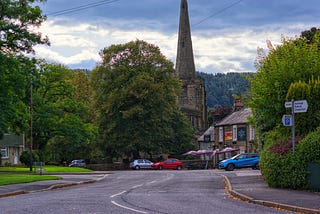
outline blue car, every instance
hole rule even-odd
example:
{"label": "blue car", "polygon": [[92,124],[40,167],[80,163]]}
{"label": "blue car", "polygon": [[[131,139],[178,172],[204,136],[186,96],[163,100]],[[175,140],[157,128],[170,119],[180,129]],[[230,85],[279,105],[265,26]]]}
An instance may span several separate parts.
{"label": "blue car", "polygon": [[250,167],[253,169],[259,169],[259,161],[260,159],[258,154],[252,153],[243,153],[224,160],[219,163],[219,167],[220,169],[224,169],[227,171],[232,171],[236,168],[245,168]]}

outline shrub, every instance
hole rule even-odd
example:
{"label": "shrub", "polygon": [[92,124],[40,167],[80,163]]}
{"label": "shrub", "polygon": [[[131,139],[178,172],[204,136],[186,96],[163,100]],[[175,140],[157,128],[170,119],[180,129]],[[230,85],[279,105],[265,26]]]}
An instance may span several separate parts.
{"label": "shrub", "polygon": [[[320,127],[314,132],[310,133],[302,140],[297,143],[296,149],[294,155],[292,152],[291,140],[289,139],[283,141],[277,140],[276,135],[272,135],[273,137],[266,138],[267,142],[261,153],[260,164],[261,172],[269,186],[272,187],[284,188],[299,189],[305,188],[308,182],[307,179],[307,164],[311,162],[320,162]],[[297,138],[298,141],[302,138]]]}
{"label": "shrub", "polygon": [[[20,156],[20,162],[23,164],[27,166],[30,165],[30,152],[26,150],[22,152]],[[35,152],[32,153],[33,162],[37,162],[39,161],[39,157],[37,153]]]}

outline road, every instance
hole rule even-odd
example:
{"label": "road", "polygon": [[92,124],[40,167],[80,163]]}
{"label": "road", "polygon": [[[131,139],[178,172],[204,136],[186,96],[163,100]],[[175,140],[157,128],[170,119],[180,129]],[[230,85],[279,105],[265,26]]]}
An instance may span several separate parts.
{"label": "road", "polygon": [[[132,214],[146,213],[165,214],[192,214],[221,213],[225,214],[244,213],[248,214],[265,213],[288,213],[286,212],[248,203],[231,198],[226,194],[224,181],[221,175],[222,171],[214,170],[180,170],[182,171],[170,170],[157,171],[149,170],[116,171],[99,182],[43,192],[39,192],[0,199],[0,213],[15,213],[13,214],[32,213],[34,214],[41,213],[49,214],[54,213],[64,214],[77,213],[108,213],[121,214],[125,213]],[[252,171],[252,170],[242,171],[244,173]]]}

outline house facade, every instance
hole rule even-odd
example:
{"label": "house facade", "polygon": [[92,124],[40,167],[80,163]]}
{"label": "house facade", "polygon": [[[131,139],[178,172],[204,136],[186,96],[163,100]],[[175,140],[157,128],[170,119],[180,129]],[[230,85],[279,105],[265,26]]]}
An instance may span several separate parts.
{"label": "house facade", "polygon": [[239,149],[240,153],[250,152],[249,153],[257,152],[257,144],[255,138],[255,131],[253,126],[248,123],[248,117],[253,115],[250,108],[242,108],[235,111],[214,126],[215,136],[215,148],[220,149],[227,148],[227,147]]}
{"label": "house facade", "polygon": [[[211,126],[206,130],[202,136],[198,138],[199,149],[203,151],[209,153],[200,157],[203,160],[208,160],[212,158],[213,162],[213,167],[217,167],[219,162],[224,159],[229,158],[236,154],[248,152],[249,153],[256,153],[258,148],[257,143],[255,137],[255,131],[252,125],[248,123],[248,117],[252,115],[251,109],[247,108],[240,107],[235,105],[235,110],[219,122]],[[209,151],[213,151],[211,155]]]}
{"label": "house facade", "polygon": [[1,165],[20,165],[21,163],[19,159],[19,158],[21,154],[24,149],[24,138],[25,137],[12,134],[4,134],[3,138],[1,140],[0,138],[1,158]]}

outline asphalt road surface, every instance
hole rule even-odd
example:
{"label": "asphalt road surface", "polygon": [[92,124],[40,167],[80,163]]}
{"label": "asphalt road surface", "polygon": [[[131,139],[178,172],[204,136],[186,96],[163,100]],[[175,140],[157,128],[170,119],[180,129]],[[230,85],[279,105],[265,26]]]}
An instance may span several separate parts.
{"label": "asphalt road surface", "polygon": [[[225,214],[244,213],[248,214],[279,213],[289,213],[284,211],[278,210],[233,199],[227,195],[223,178],[218,170],[162,170],[160,171],[148,170],[116,171],[109,175],[104,179],[95,183],[75,186],[54,190],[14,196],[0,199],[0,213],[6,214],[10,213],[15,214],[29,213],[36,214],[48,214],[55,213],[59,214],[88,213],[93,214],[108,213],[121,214],[125,213],[132,214],[146,213],[165,214],[192,214],[221,213]],[[243,173],[249,172],[253,170],[243,171]]]}

